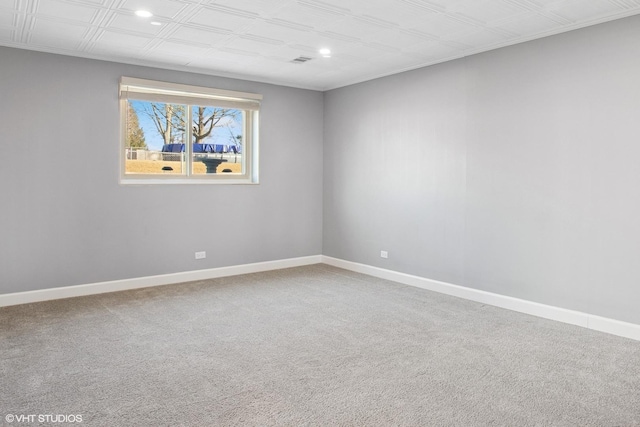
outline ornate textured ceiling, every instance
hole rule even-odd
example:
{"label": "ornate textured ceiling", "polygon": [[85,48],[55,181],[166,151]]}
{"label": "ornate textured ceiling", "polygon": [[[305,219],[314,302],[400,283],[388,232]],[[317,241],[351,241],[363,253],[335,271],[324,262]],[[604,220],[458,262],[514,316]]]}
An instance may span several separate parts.
{"label": "ornate textured ceiling", "polygon": [[[319,90],[325,90],[428,65],[640,13],[640,0],[284,0],[0,0],[0,45],[19,48],[248,79]],[[148,18],[137,17],[135,12],[141,8],[154,14]],[[318,52],[322,48],[331,49],[331,57],[327,58]],[[310,59],[293,61],[301,57]]]}

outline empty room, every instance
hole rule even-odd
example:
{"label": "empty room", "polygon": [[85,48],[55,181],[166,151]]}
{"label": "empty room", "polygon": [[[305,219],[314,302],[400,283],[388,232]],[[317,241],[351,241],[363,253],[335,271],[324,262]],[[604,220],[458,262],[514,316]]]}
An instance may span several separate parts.
{"label": "empty room", "polygon": [[640,426],[640,0],[0,0],[0,176],[3,186],[0,214],[0,425],[175,426]]}

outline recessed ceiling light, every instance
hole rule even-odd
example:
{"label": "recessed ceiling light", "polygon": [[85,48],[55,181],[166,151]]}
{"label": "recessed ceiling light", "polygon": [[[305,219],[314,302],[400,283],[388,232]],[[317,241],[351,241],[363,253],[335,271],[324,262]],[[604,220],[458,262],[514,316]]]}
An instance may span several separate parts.
{"label": "recessed ceiling light", "polygon": [[139,10],[134,13],[137,15],[137,16],[147,18],[152,16],[154,15],[150,12],[145,10]]}
{"label": "recessed ceiling light", "polygon": [[161,26],[162,24],[162,23],[157,21],[153,21],[149,23],[152,25],[157,26]]}
{"label": "recessed ceiling light", "polygon": [[323,57],[327,58],[331,57],[331,50],[327,48],[323,48],[319,50],[319,52]]}

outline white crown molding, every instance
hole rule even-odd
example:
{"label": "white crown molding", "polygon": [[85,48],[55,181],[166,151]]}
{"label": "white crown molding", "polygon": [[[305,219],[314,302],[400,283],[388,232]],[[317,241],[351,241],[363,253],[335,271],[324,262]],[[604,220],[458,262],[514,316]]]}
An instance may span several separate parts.
{"label": "white crown molding", "polygon": [[373,80],[423,68],[491,51],[549,37],[616,20],[631,17],[639,14],[637,10],[631,10],[601,18],[565,26],[561,28],[542,32],[527,36],[517,38],[501,43],[497,43],[489,46],[476,49],[471,49],[463,51],[458,54],[439,59],[435,61],[423,62],[407,67],[399,68],[390,72],[366,75],[360,78],[348,80],[336,85],[331,85],[322,89],[323,91],[327,91],[362,83]]}

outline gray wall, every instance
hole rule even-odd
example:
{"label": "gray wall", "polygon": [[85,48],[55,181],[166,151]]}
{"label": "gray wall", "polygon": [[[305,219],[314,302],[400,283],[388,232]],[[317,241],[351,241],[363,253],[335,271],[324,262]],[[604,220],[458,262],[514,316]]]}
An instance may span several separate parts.
{"label": "gray wall", "polygon": [[[250,82],[18,50],[0,47],[0,181],[3,185],[0,213],[0,293],[6,293],[90,283],[320,254],[322,246],[322,149],[323,93]],[[259,93],[264,96],[261,112],[260,185],[201,185],[124,186],[119,184],[119,127],[118,82],[121,75]],[[207,250],[207,259],[194,261],[194,251]]]}
{"label": "gray wall", "polygon": [[[332,91],[325,93],[323,254],[478,289],[640,324],[640,42],[640,17],[633,17]],[[389,260],[380,259],[380,250],[389,250]]]}
{"label": "gray wall", "polygon": [[[31,52],[0,47],[0,178],[3,185],[0,213],[0,294],[320,254],[341,258],[502,294],[636,323],[640,323],[640,184],[640,83],[640,17],[633,17],[337,90],[321,93],[237,80]],[[260,186],[123,186],[118,183],[119,151],[117,81],[122,75],[262,93]],[[193,260],[196,250],[207,250],[207,260]],[[380,249],[389,251],[389,260],[379,258]]]}

